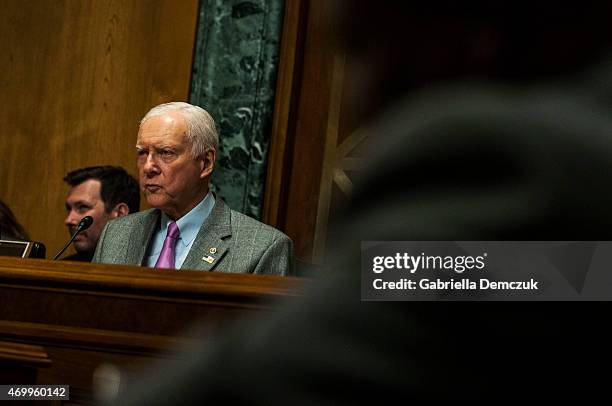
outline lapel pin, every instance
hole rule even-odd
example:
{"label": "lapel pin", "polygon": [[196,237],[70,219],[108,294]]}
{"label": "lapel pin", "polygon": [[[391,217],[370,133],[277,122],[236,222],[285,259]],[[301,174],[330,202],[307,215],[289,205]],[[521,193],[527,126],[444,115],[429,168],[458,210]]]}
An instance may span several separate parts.
{"label": "lapel pin", "polygon": [[210,264],[211,264],[216,260],[212,257],[210,256],[206,256],[202,258],[202,260]]}
{"label": "lapel pin", "polygon": [[209,253],[211,254],[215,254],[217,252],[217,248],[213,247],[209,249]]}

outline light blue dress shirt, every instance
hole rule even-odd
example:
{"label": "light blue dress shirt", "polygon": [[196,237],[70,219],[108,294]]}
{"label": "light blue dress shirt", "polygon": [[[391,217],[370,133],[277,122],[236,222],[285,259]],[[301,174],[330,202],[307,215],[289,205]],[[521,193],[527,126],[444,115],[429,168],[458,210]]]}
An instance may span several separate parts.
{"label": "light blue dress shirt", "polygon": [[[210,214],[215,203],[215,197],[209,192],[201,202],[185,215],[175,222],[180,230],[180,236],[176,244],[175,257],[175,268],[180,269],[188,254],[200,228]],[[155,231],[145,257],[144,265],[150,267],[154,267],[160,255],[167,232],[168,224],[171,220],[162,211],[161,215],[160,228]]]}

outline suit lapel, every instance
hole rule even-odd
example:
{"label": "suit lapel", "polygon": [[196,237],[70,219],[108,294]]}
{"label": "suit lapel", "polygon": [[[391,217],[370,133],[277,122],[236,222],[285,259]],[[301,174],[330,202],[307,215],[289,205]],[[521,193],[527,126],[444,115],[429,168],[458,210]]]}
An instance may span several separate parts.
{"label": "suit lapel", "polygon": [[130,237],[127,255],[127,263],[134,265],[142,265],[143,263],[145,254],[156,227],[159,223],[160,217],[160,210],[154,209],[148,214],[140,219],[140,223],[138,227],[133,227]]}
{"label": "suit lapel", "polygon": [[220,198],[216,198],[215,204],[209,216],[201,227],[187,256],[181,268],[182,269],[193,269],[209,271],[214,269],[228,251],[230,242],[229,238],[231,235],[231,211]]}

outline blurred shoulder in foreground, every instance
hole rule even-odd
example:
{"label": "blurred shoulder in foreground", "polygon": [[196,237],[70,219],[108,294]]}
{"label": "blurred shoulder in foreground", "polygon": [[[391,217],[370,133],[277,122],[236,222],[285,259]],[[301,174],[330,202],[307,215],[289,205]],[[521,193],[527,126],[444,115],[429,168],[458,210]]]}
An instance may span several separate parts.
{"label": "blurred shoulder in foreground", "polygon": [[395,7],[358,0],[338,7],[343,47],[347,52],[347,68],[361,70],[364,80],[352,86],[355,114],[363,114],[366,130],[373,145],[369,172],[360,180],[353,200],[331,234],[330,241],[343,241],[335,246],[325,274],[302,298],[284,304],[268,317],[238,325],[232,332],[204,349],[192,350],[189,361],[170,370],[159,368],[121,399],[128,404],[230,402],[247,404],[351,404],[380,401],[384,395],[407,399],[525,398],[526,391],[547,399],[587,393],[605,387],[590,366],[594,359],[610,359],[609,336],[601,321],[609,309],[608,303],[438,303],[360,302],[360,240],[606,240],[612,233],[612,170],[611,70],[605,60],[610,44],[609,6],[598,4],[563,5],[551,2],[532,4],[502,1],[476,7],[476,2],[412,4]]}

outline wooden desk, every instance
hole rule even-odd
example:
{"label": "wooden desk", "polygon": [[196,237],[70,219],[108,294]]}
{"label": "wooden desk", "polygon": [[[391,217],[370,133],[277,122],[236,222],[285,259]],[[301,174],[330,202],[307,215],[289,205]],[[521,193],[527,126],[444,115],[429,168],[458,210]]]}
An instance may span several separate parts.
{"label": "wooden desk", "polygon": [[[264,312],[276,305],[275,301],[299,295],[304,280],[294,278],[188,271],[153,270],[148,268],[69,262],[58,262],[0,257],[0,340],[29,345],[37,349],[41,358],[36,381],[40,384],[69,384],[72,402],[88,403],[92,395],[92,375],[99,365],[105,363],[119,366],[129,373],[136,373],[153,358],[175,357],[177,349],[193,340],[196,333],[188,329],[196,320],[199,326],[198,341],[215,334],[237,318],[260,312]],[[44,362],[42,354],[48,355],[48,360]]]}

